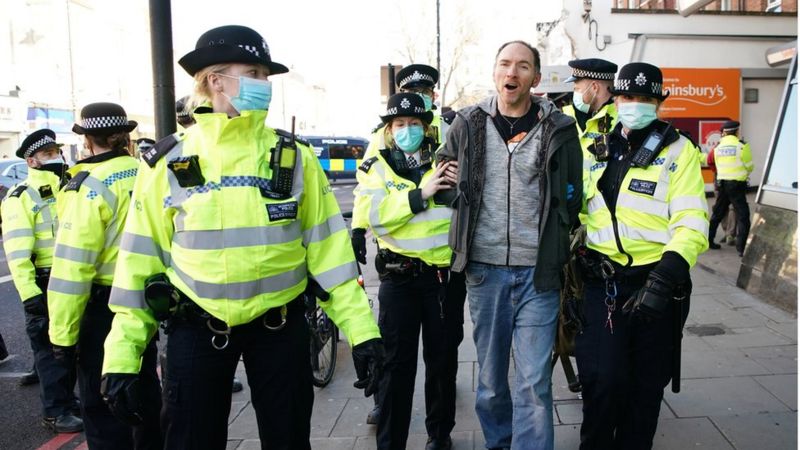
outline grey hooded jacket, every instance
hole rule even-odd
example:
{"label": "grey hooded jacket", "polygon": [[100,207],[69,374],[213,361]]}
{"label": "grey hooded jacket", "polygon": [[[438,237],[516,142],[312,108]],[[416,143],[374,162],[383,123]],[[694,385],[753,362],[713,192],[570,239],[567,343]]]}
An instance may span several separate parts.
{"label": "grey hooded jacket", "polygon": [[[496,217],[489,220],[482,218],[482,232],[507,233],[508,248],[498,250],[507,258],[494,264],[515,266],[513,241],[521,239],[537,240],[532,246],[538,246],[533,253],[529,251],[522,256],[517,252],[517,260],[526,261],[525,255],[534,255],[536,265],[534,284],[537,290],[559,289],[561,268],[567,260],[569,249],[569,234],[572,226],[576,224],[582,201],[582,153],[574,120],[562,113],[548,100],[533,95],[531,99],[539,108],[540,123],[519,144],[515,152],[526,145],[534,145],[527,140],[537,139],[536,148],[544,146],[540,160],[537,164],[542,164],[530,185],[517,184],[503,192],[485,193],[487,161],[487,153],[508,155],[508,149],[503,141],[497,139],[498,134],[492,119],[497,113],[497,96],[492,96],[478,104],[459,111],[447,134],[446,144],[437,152],[437,160],[459,160],[458,184],[455,188],[438,196],[439,201],[447,201],[454,209],[449,238],[453,254],[452,270],[462,272],[471,258],[477,225],[481,214],[493,214],[493,211],[481,211],[484,195],[494,200],[504,199],[509,203],[496,206],[506,209],[511,214],[500,215],[505,224],[494,223]],[[513,205],[527,205],[523,198],[538,197],[538,210],[524,218],[518,216],[529,212],[511,209]],[[567,184],[572,185],[574,191],[568,201]],[[520,228],[527,225],[536,228],[525,232]]]}

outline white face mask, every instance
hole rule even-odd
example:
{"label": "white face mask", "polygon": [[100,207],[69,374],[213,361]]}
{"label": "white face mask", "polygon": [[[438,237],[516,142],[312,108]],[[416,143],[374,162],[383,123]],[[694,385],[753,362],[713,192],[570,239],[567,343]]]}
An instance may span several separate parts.
{"label": "white face mask", "polygon": [[64,162],[63,158],[59,157],[44,161],[40,161],[41,166],[42,165],[55,164],[63,164]]}

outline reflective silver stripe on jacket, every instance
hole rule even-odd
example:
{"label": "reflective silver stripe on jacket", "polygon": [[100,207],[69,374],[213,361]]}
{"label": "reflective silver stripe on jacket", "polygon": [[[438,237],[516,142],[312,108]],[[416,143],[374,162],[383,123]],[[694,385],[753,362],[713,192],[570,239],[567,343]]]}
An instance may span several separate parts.
{"label": "reflective silver stripe on jacket", "polygon": [[337,213],[329,218],[325,221],[303,232],[303,244],[306,248],[309,244],[322,241],[339,231],[346,229],[346,225],[341,215]]}
{"label": "reflective silver stripe on jacket", "polygon": [[48,290],[64,294],[73,295],[89,294],[91,288],[92,282],[91,280],[78,282],[51,277],[48,286]]}
{"label": "reflective silver stripe on jacket", "polygon": [[52,224],[53,220],[52,214],[50,210],[50,203],[43,200],[37,190],[27,185],[26,191],[29,195],[34,203],[41,213],[42,217],[42,223],[48,225]]}
{"label": "reflective silver stripe on jacket", "polygon": [[214,299],[229,299],[236,300],[249,299],[259,295],[283,291],[297,285],[306,278],[307,270],[305,263],[292,270],[280,274],[251,281],[226,283],[222,284],[212,283],[196,280],[184,272],[176,265],[171,266],[179,277],[199,298]]}
{"label": "reflective silver stripe on jacket", "polygon": [[34,246],[35,249],[48,248],[54,247],[53,246],[56,240],[51,238],[52,239],[39,239],[35,241]]}
{"label": "reflective silver stripe on jacket", "polygon": [[667,204],[654,199],[639,196],[627,192],[621,191],[619,194],[617,201],[617,207],[624,207],[652,215],[667,219],[669,210]]}
{"label": "reflective silver stripe on jacket", "polygon": [[678,140],[670,144],[661,172],[660,171],[658,182],[654,194],[654,198],[664,201],[667,199],[669,189],[671,173],[670,168],[675,161],[679,158],[684,148],[688,142],[688,139],[681,135]]}
{"label": "reflective silver stripe on jacket", "polygon": [[6,256],[8,261],[20,259],[30,259],[32,252],[30,249],[25,249],[9,252]]}
{"label": "reflective silver stripe on jacket", "polygon": [[[664,231],[650,230],[632,227],[618,221],[618,227],[620,238],[625,238],[640,241],[654,242],[663,244],[667,244],[670,239],[670,233]],[[599,245],[605,242],[615,241],[613,225],[601,229],[587,233],[587,238],[589,242]]]}
{"label": "reflective silver stripe on jacket", "polygon": [[26,229],[22,229],[8,230],[3,230],[3,239],[6,241],[17,238],[26,237],[34,237],[34,231],[30,229]]}
{"label": "reflective silver stripe on jacket", "polygon": [[109,304],[114,305],[123,306],[131,308],[144,309],[147,307],[144,297],[144,290],[129,290],[114,286],[111,291],[109,300]]}
{"label": "reflective silver stripe on jacket", "polygon": [[150,237],[129,232],[125,232],[121,238],[120,249],[135,254],[157,257],[166,268],[170,263],[170,253],[164,250]]}
{"label": "reflective silver stripe on jacket", "polygon": [[99,253],[94,251],[78,248],[61,243],[56,246],[53,256],[75,262],[87,264],[94,264],[97,260],[99,256]]}
{"label": "reflective silver stripe on jacket", "polygon": [[278,226],[232,228],[217,230],[176,231],[173,235],[172,243],[185,249],[196,250],[213,250],[244,247],[284,244],[301,238],[300,221],[293,221],[289,224]]}
{"label": "reflective silver stripe on jacket", "polygon": [[674,232],[675,228],[680,227],[684,227],[698,232],[707,237],[709,230],[709,224],[708,220],[694,216],[688,216],[682,218],[674,223],[670,224],[669,228],[671,232]]}
{"label": "reflective silver stripe on jacket", "polygon": [[379,239],[384,241],[396,247],[407,250],[416,251],[422,251],[444,246],[448,244],[448,233],[447,231],[443,233],[422,238],[406,239],[399,239],[389,235],[380,236]]}
{"label": "reflective silver stripe on jacket", "polygon": [[681,197],[677,197],[670,200],[669,207],[669,214],[672,216],[681,211],[688,210],[701,210],[708,213],[708,204],[705,199],[694,196],[683,196]]}
{"label": "reflective silver stripe on jacket", "polygon": [[324,290],[329,291],[342,283],[358,278],[358,270],[355,261],[351,261],[338,266],[321,273],[312,275],[313,277],[320,285]]}

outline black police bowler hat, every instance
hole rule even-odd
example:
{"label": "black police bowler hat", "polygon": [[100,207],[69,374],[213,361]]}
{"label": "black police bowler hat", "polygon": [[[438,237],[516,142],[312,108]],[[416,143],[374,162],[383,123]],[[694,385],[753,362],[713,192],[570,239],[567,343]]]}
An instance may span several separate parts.
{"label": "black police bowler hat", "polygon": [[18,158],[25,158],[33,156],[38,151],[48,149],[52,147],[61,147],[61,144],[56,143],[56,136],[55,132],[49,129],[41,129],[32,133],[25,138],[15,153]]}
{"label": "black police bowler hat", "polygon": [[77,134],[100,135],[107,135],[120,132],[130,132],[137,127],[138,123],[135,121],[127,119],[127,115],[123,107],[117,104],[108,102],[90,103],[82,108],[81,113],[81,122],[73,125],[72,131]]}
{"label": "black police bowler hat", "polygon": [[663,78],[661,70],[657,67],[647,63],[637,62],[627,64],[620,69],[618,76],[614,84],[614,88],[609,91],[614,95],[630,95],[650,97],[662,101],[670,95],[669,91],[663,92]]}
{"label": "black police bowler hat", "polygon": [[727,120],[729,121],[724,122],[721,128],[721,131],[732,131],[737,130],[740,126],[740,122],[731,120]]}
{"label": "black police bowler hat", "polygon": [[439,80],[439,74],[438,70],[430,66],[422,64],[412,64],[401,69],[396,75],[397,85],[400,89],[420,87],[433,88]]}
{"label": "black police bowler hat", "polygon": [[576,59],[568,62],[568,66],[572,68],[572,75],[564,81],[567,82],[573,82],[579,79],[584,78],[600,80],[609,80],[613,81],[618,68],[617,65],[609,61],[597,58],[588,58],[586,59]]}
{"label": "black police bowler hat", "polygon": [[272,75],[284,73],[290,71],[286,66],[272,61],[268,45],[259,33],[245,26],[229,25],[212,29],[201,35],[196,44],[196,49],[183,56],[178,62],[192,76],[200,70],[213,64],[234,63],[260,64],[268,67]]}
{"label": "black police bowler hat", "polygon": [[427,124],[430,124],[433,118],[433,113],[430,111],[426,111],[424,101],[421,96],[415,93],[400,93],[392,96],[388,99],[386,113],[380,117],[384,124],[388,123],[393,119],[397,117],[415,117],[420,119]]}

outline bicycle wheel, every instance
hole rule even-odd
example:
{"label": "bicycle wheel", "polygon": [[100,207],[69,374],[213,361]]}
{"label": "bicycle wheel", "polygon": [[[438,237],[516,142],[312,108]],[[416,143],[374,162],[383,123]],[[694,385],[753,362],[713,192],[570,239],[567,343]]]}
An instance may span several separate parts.
{"label": "bicycle wheel", "polygon": [[314,386],[322,388],[329,384],[332,379],[335,368],[337,349],[337,329],[331,320],[324,312],[321,308],[317,307],[307,314],[307,319],[309,323],[310,335],[310,352],[313,380]]}

